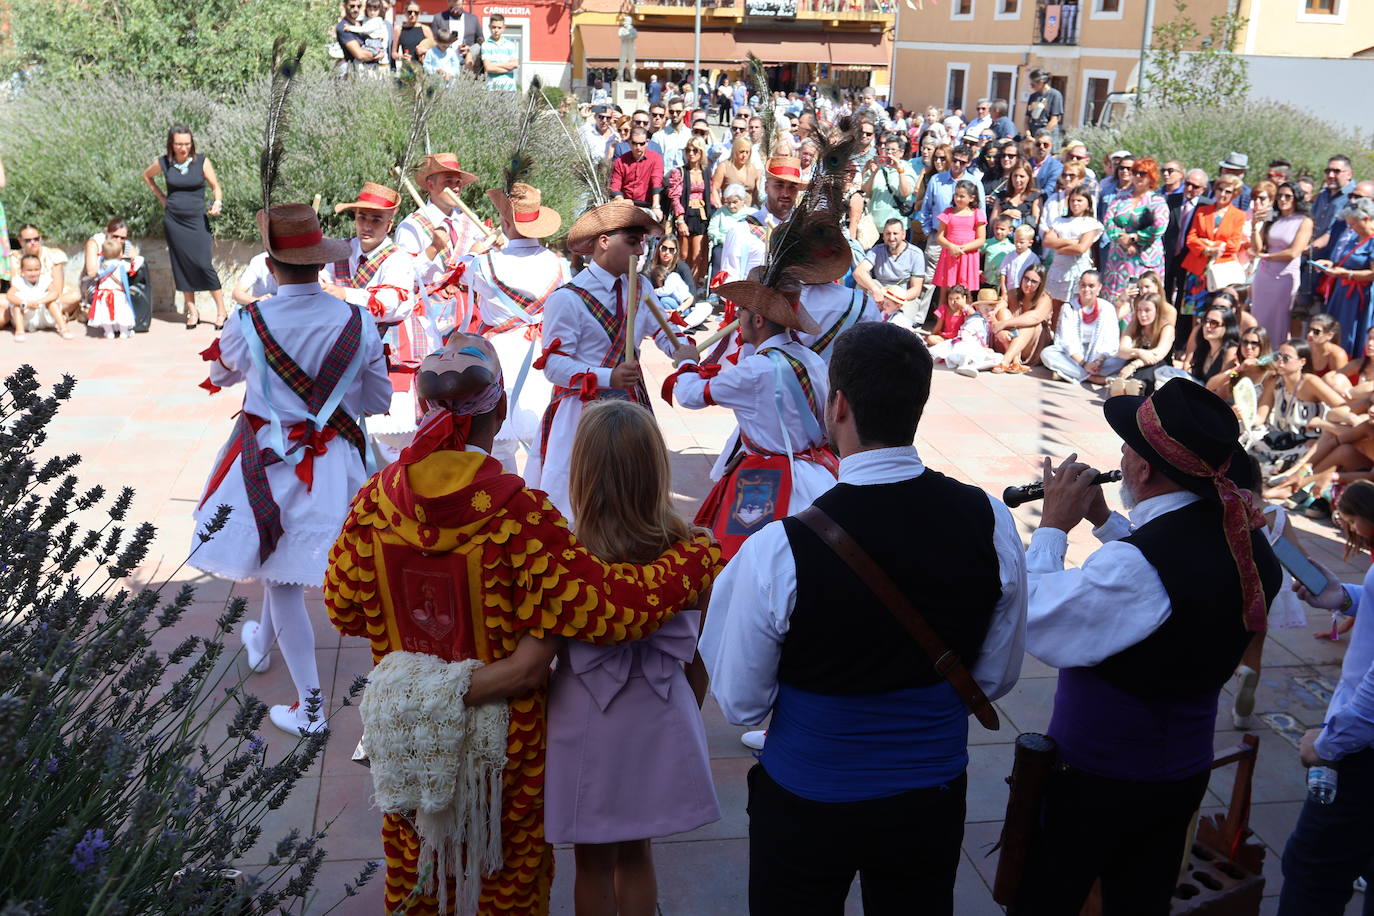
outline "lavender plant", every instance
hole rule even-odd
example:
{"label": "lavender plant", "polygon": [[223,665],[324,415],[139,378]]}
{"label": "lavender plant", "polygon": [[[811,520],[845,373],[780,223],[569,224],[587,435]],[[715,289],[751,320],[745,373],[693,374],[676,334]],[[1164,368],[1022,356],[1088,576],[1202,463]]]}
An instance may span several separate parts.
{"label": "lavender plant", "polygon": [[[303,910],[324,857],[324,833],[293,830],[273,847],[266,867],[247,874],[234,864],[259,843],[266,812],[280,807],[325,746],[326,735],[304,737],[279,760],[271,760],[259,732],[268,708],[226,677],[223,640],[247,610],[243,598],[230,601],[209,634],[187,636],[166,654],[153,649],[153,638],[177,623],[194,599],[189,585],[166,597],[159,588],[132,589],[127,582],[153,541],[154,528],[127,520],[133,494],[127,487],[112,498],[99,486],[83,488],[72,471],[81,459],[75,454],[39,460],[47,427],[76,385],[69,375],[44,395],[31,366],[11,372],[0,392],[0,805],[6,825],[0,836],[0,907],[5,914],[76,913],[219,914]],[[227,520],[227,506],[198,535],[204,544]],[[377,871],[373,862],[344,891],[350,896]]]}

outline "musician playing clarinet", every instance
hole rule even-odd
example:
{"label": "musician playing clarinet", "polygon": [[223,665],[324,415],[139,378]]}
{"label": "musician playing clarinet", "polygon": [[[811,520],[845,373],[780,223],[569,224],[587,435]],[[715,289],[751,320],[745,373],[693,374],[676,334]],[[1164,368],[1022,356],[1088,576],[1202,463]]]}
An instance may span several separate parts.
{"label": "musician playing clarinet", "polygon": [[[1218,697],[1253,633],[1264,628],[1267,608],[1281,584],[1281,571],[1243,488],[1253,487],[1248,461],[1238,444],[1238,423],[1227,404],[1198,384],[1169,384],[1147,397],[1117,396],[1105,402],[1106,420],[1123,440],[1121,498],[1131,518],[1109,512],[1094,470],[1070,457],[1054,469],[1045,461],[1045,497],[1040,523],[1027,552],[1030,592],[1026,649],[1060,671],[1049,732],[1058,744],[1059,762],[1044,796],[1041,827],[1012,916],[1077,914],[1096,879],[1100,879],[1104,916],[1168,914],[1192,815],[1198,808],[1209,780]],[[1063,568],[1068,533],[1086,517],[1103,545],[1079,568]]]}

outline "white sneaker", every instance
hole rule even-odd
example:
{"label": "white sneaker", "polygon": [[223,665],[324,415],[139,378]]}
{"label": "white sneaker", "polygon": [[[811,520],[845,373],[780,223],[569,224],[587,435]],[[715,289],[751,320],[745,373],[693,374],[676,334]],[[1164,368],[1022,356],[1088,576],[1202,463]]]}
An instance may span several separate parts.
{"label": "white sneaker", "polygon": [[973,378],[977,378],[979,374],[979,370],[976,368],[966,364],[955,369],[956,374],[964,377]]}
{"label": "white sneaker", "polygon": [[19,343],[25,342],[27,338],[25,334],[21,333],[14,334],[14,342]]}
{"label": "white sneaker", "polygon": [[744,746],[753,750],[762,750],[765,744],[766,730],[755,730],[744,733],[741,737],[741,742]]}
{"label": "white sneaker", "polygon": [[273,724],[287,734],[298,737],[303,733],[310,735],[327,732],[329,728],[321,715],[312,722],[298,701],[289,706],[285,705],[273,705],[269,711],[269,716]]}
{"label": "white sneaker", "polygon": [[1255,699],[1255,693],[1258,682],[1258,672],[1242,664],[1235,673],[1239,683],[1233,706],[1233,713],[1237,718],[1249,718],[1254,711]]}
{"label": "white sneaker", "polygon": [[241,626],[240,638],[245,650],[245,654],[249,667],[253,673],[258,674],[265,672],[270,668],[271,658],[271,647],[264,647],[261,651],[255,650],[254,646],[261,628],[260,623],[256,621],[247,621]]}

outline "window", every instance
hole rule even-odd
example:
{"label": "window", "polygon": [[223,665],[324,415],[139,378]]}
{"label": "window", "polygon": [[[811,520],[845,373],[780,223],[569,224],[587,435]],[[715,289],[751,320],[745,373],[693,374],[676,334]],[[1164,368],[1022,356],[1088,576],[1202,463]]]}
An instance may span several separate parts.
{"label": "window", "polygon": [[1112,78],[1103,76],[1089,76],[1086,81],[1083,117],[1083,124],[1088,125],[1096,124],[1106,107],[1108,97],[1111,92]]}
{"label": "window", "polygon": [[965,89],[968,69],[967,65],[955,65],[948,65],[946,109],[950,111],[964,108]]}
{"label": "window", "polygon": [[990,73],[989,86],[989,97],[993,99],[1000,99],[1008,103],[1009,111],[1015,103],[1013,92],[1013,82],[1014,72],[1006,70],[995,70]]}
{"label": "window", "polygon": [[1305,0],[1305,12],[1310,15],[1335,15],[1337,0]]}
{"label": "window", "polygon": [[1020,0],[998,0],[994,13],[994,19],[999,20],[1015,20],[1020,18]]}
{"label": "window", "polygon": [[1345,24],[1347,16],[1347,9],[1350,5],[1349,0],[1296,0],[1296,21],[1303,22],[1333,25]]}
{"label": "window", "polygon": [[1122,20],[1124,0],[1091,0],[1090,17],[1095,19]]}
{"label": "window", "polygon": [[974,18],[974,0],[951,0],[950,7],[950,18],[953,20],[970,20]]}

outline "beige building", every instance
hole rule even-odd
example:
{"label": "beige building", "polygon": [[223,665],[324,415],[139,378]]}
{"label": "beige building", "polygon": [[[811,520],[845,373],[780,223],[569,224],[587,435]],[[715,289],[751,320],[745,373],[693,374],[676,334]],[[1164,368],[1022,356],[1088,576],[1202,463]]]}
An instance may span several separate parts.
{"label": "beige building", "polygon": [[[899,3],[891,100],[912,109],[936,105],[969,113],[979,98],[1015,99],[1013,118],[1022,127],[1024,102],[1030,90],[1027,73],[1041,67],[1054,74],[1052,83],[1065,97],[1065,126],[1071,128],[1097,120],[1112,93],[1133,90],[1137,82],[1146,0],[947,0],[915,10]],[[1374,58],[1374,0],[1188,0],[1187,16],[1201,25],[1230,7],[1249,20],[1234,49],[1265,70],[1288,66],[1278,58],[1304,58],[1307,64],[1292,60],[1293,74],[1310,74],[1313,60]],[[1315,86],[1304,78],[1291,79],[1293,98],[1279,100],[1298,102]],[[1172,0],[1156,0],[1156,25],[1175,14]]]}

